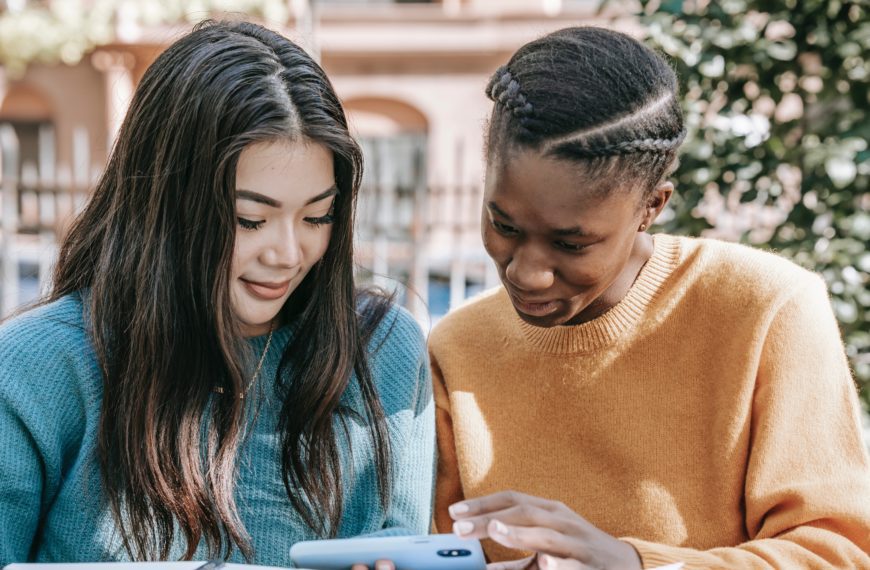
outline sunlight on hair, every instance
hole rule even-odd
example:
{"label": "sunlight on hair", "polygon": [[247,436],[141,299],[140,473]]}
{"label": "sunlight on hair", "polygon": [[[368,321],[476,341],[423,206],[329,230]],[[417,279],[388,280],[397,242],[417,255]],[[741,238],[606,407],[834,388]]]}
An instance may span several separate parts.
{"label": "sunlight on hair", "polygon": [[607,132],[615,130],[628,124],[641,121],[645,116],[654,116],[673,100],[675,94],[671,92],[664,92],[655,99],[636,110],[615,120],[590,128],[586,128],[575,131],[554,139],[549,140],[544,150],[545,153],[552,149],[567,143],[579,143],[582,139],[586,139],[598,135],[606,135]]}

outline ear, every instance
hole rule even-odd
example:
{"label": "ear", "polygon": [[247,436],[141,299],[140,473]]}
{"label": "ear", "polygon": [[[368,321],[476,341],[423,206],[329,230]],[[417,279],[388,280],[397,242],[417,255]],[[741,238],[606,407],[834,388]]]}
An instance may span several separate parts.
{"label": "ear", "polygon": [[638,231],[644,231],[650,227],[667,204],[674,192],[674,186],[672,182],[668,181],[660,184],[651,192],[644,207],[642,219]]}

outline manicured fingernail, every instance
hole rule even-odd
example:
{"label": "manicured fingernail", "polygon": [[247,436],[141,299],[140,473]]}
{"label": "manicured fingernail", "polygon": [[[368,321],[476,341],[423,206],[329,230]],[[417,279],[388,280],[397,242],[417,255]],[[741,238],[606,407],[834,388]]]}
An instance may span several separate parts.
{"label": "manicured fingernail", "polygon": [[375,570],[390,570],[390,565],[387,563],[376,563]]}
{"label": "manicured fingernail", "polygon": [[539,555],[538,560],[538,565],[541,570],[548,570],[554,567],[552,563],[553,561],[550,556],[546,555]]}
{"label": "manicured fingernail", "polygon": [[466,535],[470,533],[474,530],[474,523],[470,521],[458,521],[453,524],[453,529],[454,533],[461,536]]}
{"label": "manicured fingernail", "polygon": [[458,503],[451,505],[448,509],[449,512],[453,517],[467,513],[469,509],[468,505],[464,503]]}
{"label": "manicured fingernail", "polygon": [[496,520],[494,523],[494,529],[496,533],[506,536],[509,534],[509,530],[507,526],[501,522]]}

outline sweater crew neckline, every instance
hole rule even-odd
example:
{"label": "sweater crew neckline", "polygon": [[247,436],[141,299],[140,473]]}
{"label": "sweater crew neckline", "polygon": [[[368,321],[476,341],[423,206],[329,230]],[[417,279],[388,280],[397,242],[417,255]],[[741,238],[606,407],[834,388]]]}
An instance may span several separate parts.
{"label": "sweater crew neckline", "polygon": [[[582,324],[550,327],[539,327],[523,321],[511,306],[512,319],[517,323],[524,336],[534,349],[553,354],[569,354],[595,351],[611,344],[636,324],[677,264],[680,253],[680,238],[664,234],[654,235],[654,248],[653,253],[639,273],[634,283],[621,301],[601,316]],[[504,298],[510,303],[509,299],[505,293]]]}

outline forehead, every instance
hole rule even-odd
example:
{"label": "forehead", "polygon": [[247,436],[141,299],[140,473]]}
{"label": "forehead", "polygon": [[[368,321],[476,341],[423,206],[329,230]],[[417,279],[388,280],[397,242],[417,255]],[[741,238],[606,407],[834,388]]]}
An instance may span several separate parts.
{"label": "forehead", "polygon": [[236,189],[251,191],[269,196],[282,202],[303,201],[329,188],[334,184],[333,161],[332,152],[320,143],[304,140],[279,140],[252,144],[244,148],[239,158],[236,170]]}
{"label": "forehead", "polygon": [[518,150],[490,162],[487,172],[485,188],[485,202],[494,202],[509,215],[554,228],[572,227],[582,218],[587,225],[596,218],[609,218],[618,217],[627,212],[633,213],[637,205],[638,194],[608,175],[593,175],[581,164],[545,156],[533,150]]}

